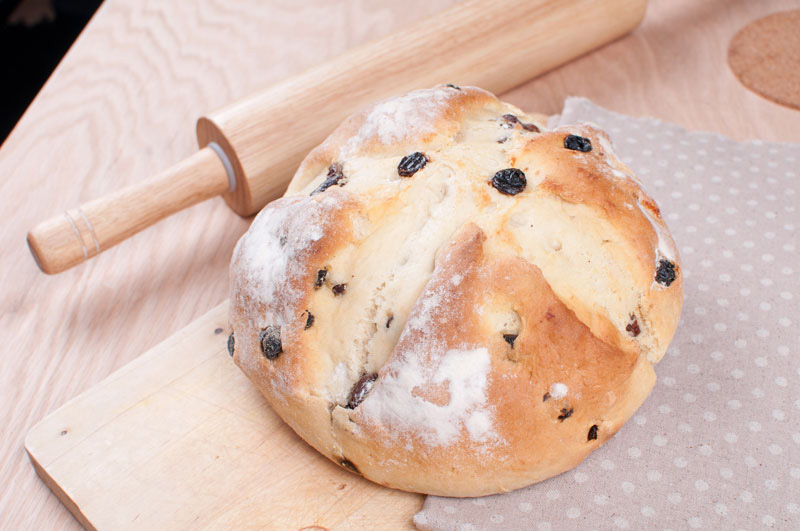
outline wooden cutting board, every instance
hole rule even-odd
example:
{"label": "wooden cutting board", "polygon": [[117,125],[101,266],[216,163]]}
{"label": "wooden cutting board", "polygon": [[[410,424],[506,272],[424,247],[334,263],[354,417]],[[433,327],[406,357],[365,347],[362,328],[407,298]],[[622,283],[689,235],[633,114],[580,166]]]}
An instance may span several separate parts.
{"label": "wooden cutting board", "polygon": [[421,508],[423,496],[381,487],[339,468],[311,448],[276,415],[227,355],[227,303],[220,305],[48,416],[30,430],[24,445],[38,474],[84,526],[90,529],[239,529],[246,528],[297,529],[316,526],[329,529],[413,529],[411,518]]}

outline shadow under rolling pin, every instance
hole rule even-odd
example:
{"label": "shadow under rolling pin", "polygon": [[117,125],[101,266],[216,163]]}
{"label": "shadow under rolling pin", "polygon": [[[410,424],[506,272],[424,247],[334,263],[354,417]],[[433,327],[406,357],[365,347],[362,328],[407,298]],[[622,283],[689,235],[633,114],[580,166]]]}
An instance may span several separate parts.
{"label": "shadow under rolling pin", "polygon": [[29,247],[40,269],[49,275],[62,272],[94,256],[169,215],[220,194],[231,208],[242,216],[251,215],[282,194],[302,158],[351,113],[378,99],[442,83],[478,86],[499,94],[525,81],[626,34],[638,25],[646,11],[646,0],[560,0],[498,0],[491,2],[472,0],[454,6],[397,33],[353,49],[333,59],[199,119],[196,130],[200,151],[151,179],[80,206],[39,224],[27,236]]}

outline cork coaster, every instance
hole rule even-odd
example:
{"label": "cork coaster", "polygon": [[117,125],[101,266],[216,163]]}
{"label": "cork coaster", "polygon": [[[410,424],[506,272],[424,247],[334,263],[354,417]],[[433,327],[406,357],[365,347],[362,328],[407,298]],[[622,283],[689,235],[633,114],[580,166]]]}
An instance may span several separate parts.
{"label": "cork coaster", "polygon": [[800,9],[773,14],[750,23],[738,32],[731,41],[728,52],[728,62],[732,70],[743,85],[766,98],[791,108],[800,109]]}

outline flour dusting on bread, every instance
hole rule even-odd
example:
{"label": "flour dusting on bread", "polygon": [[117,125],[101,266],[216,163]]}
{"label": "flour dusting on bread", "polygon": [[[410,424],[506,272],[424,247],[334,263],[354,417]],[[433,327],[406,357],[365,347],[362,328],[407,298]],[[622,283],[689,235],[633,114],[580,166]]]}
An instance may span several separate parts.
{"label": "flour dusting on bread", "polygon": [[384,146],[409,138],[421,137],[432,133],[436,131],[437,118],[441,115],[447,103],[453,97],[453,92],[448,90],[429,90],[415,91],[403,96],[383,101],[374,106],[356,134],[346,146],[345,151],[349,148],[362,145],[371,139],[378,139]]}
{"label": "flour dusting on bread", "polygon": [[298,299],[302,296],[302,288],[296,285],[296,278],[304,273],[302,262],[311,251],[311,245],[322,239],[329,211],[338,205],[333,194],[322,198],[286,197],[273,202],[258,214],[252,223],[247,236],[239,241],[233,253],[233,260],[241,264],[239,270],[241,275],[233,276],[234,295],[239,298],[248,297],[250,301],[262,305],[268,313],[259,317],[258,322],[281,326],[292,320]]}
{"label": "flour dusting on bread", "polygon": [[[363,406],[365,415],[387,427],[387,431],[394,435],[415,435],[431,446],[444,446],[452,444],[465,429],[472,440],[482,442],[497,437],[492,428],[491,413],[486,403],[487,378],[491,358],[486,347],[466,350],[450,350],[435,356],[435,365],[425,364],[420,361],[427,359],[431,352],[427,350],[408,354],[401,363],[395,363],[381,380],[381,385],[375,389]],[[443,384],[448,396],[445,403],[437,404],[414,392],[432,384]]]}

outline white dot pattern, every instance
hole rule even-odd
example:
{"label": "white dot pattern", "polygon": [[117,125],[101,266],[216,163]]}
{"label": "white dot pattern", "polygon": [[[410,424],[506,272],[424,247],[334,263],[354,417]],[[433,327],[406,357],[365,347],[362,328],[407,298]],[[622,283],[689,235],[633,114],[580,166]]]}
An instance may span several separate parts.
{"label": "white dot pattern", "polygon": [[681,323],[667,355],[656,368],[659,380],[648,400],[618,434],[572,471],[524,489],[482,499],[484,503],[430,496],[415,522],[423,530],[460,529],[463,524],[486,530],[545,529],[748,529],[765,528],[800,529],[800,335],[796,327],[800,321],[797,228],[800,224],[796,194],[800,145],[754,141],[737,143],[713,133],[689,133],[680,127],[648,118],[629,118],[600,108],[583,99],[569,98],[557,125],[589,121],[608,131],[619,157],[626,161],[661,207],[682,256],[685,298]]}

